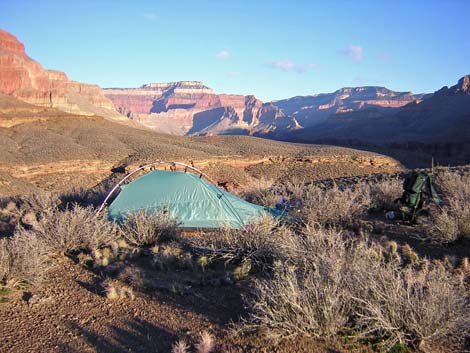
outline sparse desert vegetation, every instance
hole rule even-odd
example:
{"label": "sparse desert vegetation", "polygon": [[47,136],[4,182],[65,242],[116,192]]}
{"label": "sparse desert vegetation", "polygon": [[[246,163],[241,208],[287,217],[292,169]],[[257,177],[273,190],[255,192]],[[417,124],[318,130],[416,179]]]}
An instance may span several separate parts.
{"label": "sparse desert vegetation", "polygon": [[[272,202],[278,193],[287,192],[290,199],[290,215],[279,221],[268,219],[244,229],[223,229],[197,234],[183,234],[177,228],[178,221],[161,212],[130,215],[122,225],[109,222],[104,214],[97,214],[93,207],[80,205],[79,197],[61,196],[48,193],[2,200],[3,210],[17,225],[13,232],[0,240],[0,281],[4,292],[0,309],[8,311],[16,293],[40,290],[47,291],[50,273],[60,272],[66,258],[76,272],[94,278],[88,286],[94,301],[137,308],[144,301],[150,306],[164,296],[172,302],[215,309],[220,314],[224,303],[216,304],[220,298],[226,298],[233,307],[228,311],[230,319],[209,329],[198,317],[199,333],[179,333],[161,347],[174,352],[215,352],[241,351],[247,336],[271,340],[272,344],[288,339],[327,339],[342,342],[340,352],[353,347],[381,352],[409,351],[452,352],[466,349],[470,330],[470,267],[462,247],[469,249],[465,214],[469,201],[468,175],[464,172],[438,172],[436,184],[444,201],[440,207],[428,209],[421,217],[423,221],[412,227],[399,220],[384,222],[384,212],[399,209],[393,201],[400,196],[402,180],[395,176],[377,181],[361,180],[349,183],[333,182],[329,186],[324,183],[287,182],[283,185],[254,184],[253,191],[245,190],[244,196]],[[409,233],[408,238],[395,235],[395,231]],[[442,214],[446,215],[447,228],[443,227]],[[239,298],[227,297],[229,292]]]}

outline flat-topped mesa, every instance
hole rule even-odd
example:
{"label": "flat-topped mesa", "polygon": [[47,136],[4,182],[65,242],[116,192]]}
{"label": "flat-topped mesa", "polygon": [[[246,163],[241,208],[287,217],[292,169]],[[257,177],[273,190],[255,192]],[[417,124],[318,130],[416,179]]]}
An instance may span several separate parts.
{"label": "flat-topped mesa", "polygon": [[174,93],[189,94],[214,94],[212,89],[206,86],[200,81],[177,81],[179,82],[159,83],[150,83],[142,85],[140,88],[146,90],[150,90],[154,92],[164,93],[170,91]]}
{"label": "flat-topped mesa", "polygon": [[57,108],[66,112],[87,115],[99,115],[107,117],[125,119],[116,112],[112,102],[104,96],[99,86],[86,84],[70,80],[64,72],[53,70],[46,70],[37,62],[26,55],[24,46],[14,35],[0,29],[0,93],[8,94],[34,105]]}

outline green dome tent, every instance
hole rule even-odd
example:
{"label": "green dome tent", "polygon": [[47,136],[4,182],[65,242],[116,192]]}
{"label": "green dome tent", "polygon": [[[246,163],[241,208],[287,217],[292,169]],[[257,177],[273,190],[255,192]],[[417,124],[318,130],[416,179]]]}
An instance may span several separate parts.
{"label": "green dome tent", "polygon": [[216,187],[203,179],[202,174],[198,176],[187,172],[154,170],[140,177],[126,185],[121,185],[121,191],[110,205],[108,210],[110,219],[120,222],[125,220],[127,214],[145,210],[151,211],[155,210],[168,209],[171,217],[175,217],[180,223],[180,228],[187,229],[210,229],[226,226],[234,228],[240,228],[260,221],[264,216],[269,215],[275,216],[279,215],[279,211],[252,204]]}

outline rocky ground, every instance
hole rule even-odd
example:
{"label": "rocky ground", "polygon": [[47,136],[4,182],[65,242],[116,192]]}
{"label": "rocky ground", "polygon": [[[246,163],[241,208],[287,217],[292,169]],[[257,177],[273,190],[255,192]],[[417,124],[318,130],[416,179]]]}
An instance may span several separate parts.
{"label": "rocky ground", "polygon": [[[326,341],[303,337],[275,342],[256,336],[249,336],[242,339],[231,335],[230,330],[231,322],[237,322],[244,311],[241,296],[246,285],[243,281],[233,284],[222,285],[213,283],[186,285],[185,290],[178,293],[172,290],[164,276],[156,280],[156,288],[146,293],[136,293],[134,300],[111,300],[107,299],[100,284],[101,276],[68,258],[63,258],[50,271],[45,282],[39,287],[10,293],[6,302],[0,304],[0,322],[2,329],[0,335],[0,347],[3,352],[170,352],[173,344],[181,338],[185,338],[192,343],[196,342],[201,331],[208,331],[214,334],[218,352],[316,352],[320,353],[345,352],[358,352],[357,348],[346,343]],[[184,274],[172,274],[173,281],[181,280]],[[365,348],[361,347],[361,352],[366,352]]]}

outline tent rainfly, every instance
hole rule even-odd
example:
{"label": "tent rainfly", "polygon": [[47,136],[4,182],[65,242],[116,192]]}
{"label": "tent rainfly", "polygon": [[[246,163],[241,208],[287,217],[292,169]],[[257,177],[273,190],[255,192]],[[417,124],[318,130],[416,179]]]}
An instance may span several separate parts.
{"label": "tent rainfly", "polygon": [[121,185],[121,191],[110,205],[108,210],[110,220],[121,222],[125,219],[127,214],[145,210],[151,211],[167,209],[172,217],[176,218],[180,223],[180,229],[212,229],[227,226],[238,229],[257,222],[267,215],[278,216],[280,211],[267,208],[247,202],[205,181],[202,177],[188,172],[154,170],[125,185]]}

